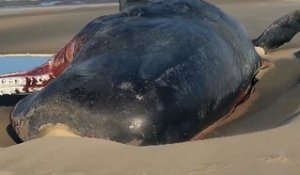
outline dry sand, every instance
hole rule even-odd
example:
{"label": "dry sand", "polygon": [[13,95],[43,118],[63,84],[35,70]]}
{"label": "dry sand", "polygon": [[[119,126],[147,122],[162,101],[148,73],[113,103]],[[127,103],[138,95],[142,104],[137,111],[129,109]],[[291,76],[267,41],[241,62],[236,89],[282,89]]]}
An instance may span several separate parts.
{"label": "dry sand", "polygon": [[[300,39],[299,34],[292,42],[266,56],[274,65],[260,74],[261,81],[257,84],[255,92],[248,101],[240,106],[232,116],[238,119],[218,129],[209,136],[217,138],[194,142],[152,147],[137,147],[127,146],[112,142],[94,139],[78,138],[44,138],[5,148],[0,149],[0,175],[10,175],[19,174],[38,175],[49,174],[53,175],[122,174],[163,175],[167,174],[208,175],[238,175],[279,174],[298,175],[300,171],[300,140],[299,135],[300,119]],[[88,21],[101,14],[110,13],[117,10],[117,6],[103,8],[96,6],[87,6],[82,8],[68,7],[35,10],[31,9],[0,11],[0,53],[22,53],[27,52],[34,53],[52,53],[60,47]],[[272,21],[289,12],[300,7],[300,2],[291,0],[277,1],[270,0],[241,3],[223,2],[218,0],[211,1],[240,20],[253,38],[259,35]],[[0,107],[0,147],[5,147],[14,144],[5,131],[8,124],[8,117],[11,107]]]}
{"label": "dry sand", "polygon": [[37,175],[97,175],[101,174],[106,175],[164,175],[168,174],[173,175],[262,175],[270,174],[275,175],[298,175],[300,171],[300,148],[299,122],[280,128],[255,134],[226,138],[214,139],[190,143],[186,143],[154,147],[137,147],[127,146],[116,143],[101,140],[81,138],[50,138],[40,139],[0,150],[0,167],[2,174]]}

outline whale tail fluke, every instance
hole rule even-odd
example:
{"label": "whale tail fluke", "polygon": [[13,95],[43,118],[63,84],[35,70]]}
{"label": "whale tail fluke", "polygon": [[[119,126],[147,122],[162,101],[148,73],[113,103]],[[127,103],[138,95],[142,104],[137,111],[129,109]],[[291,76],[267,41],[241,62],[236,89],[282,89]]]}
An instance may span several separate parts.
{"label": "whale tail fluke", "polygon": [[300,9],[298,9],[286,15],[272,23],[258,38],[253,40],[254,47],[255,46],[260,47],[264,49],[265,53],[266,53],[271,50],[279,47],[285,43],[289,41],[299,32],[300,32]]}

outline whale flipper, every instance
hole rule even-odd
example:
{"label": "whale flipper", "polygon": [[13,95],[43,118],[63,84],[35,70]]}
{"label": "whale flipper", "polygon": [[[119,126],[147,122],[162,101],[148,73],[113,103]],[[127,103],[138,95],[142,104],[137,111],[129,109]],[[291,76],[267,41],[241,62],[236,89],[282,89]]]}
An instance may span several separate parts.
{"label": "whale flipper", "polygon": [[277,20],[270,25],[257,39],[253,40],[253,44],[258,47],[262,47],[266,53],[270,50],[280,47],[280,46],[289,41],[300,31],[300,9],[299,9],[288,14]]}

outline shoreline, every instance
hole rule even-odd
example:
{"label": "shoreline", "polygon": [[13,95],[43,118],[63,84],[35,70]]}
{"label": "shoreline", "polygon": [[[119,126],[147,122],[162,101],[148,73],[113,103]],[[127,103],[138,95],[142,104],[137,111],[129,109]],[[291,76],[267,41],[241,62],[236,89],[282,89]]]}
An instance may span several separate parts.
{"label": "shoreline", "polygon": [[[44,8],[50,9],[61,8],[65,8],[84,7],[102,7],[117,6],[120,4],[117,2],[113,2],[110,0],[109,0],[105,2],[92,2],[73,4],[72,3],[70,4],[66,3],[50,5],[43,5],[35,4],[37,5],[31,4],[32,5],[27,5],[23,3],[23,6],[19,5],[19,2],[15,2],[15,5],[9,6],[0,6],[0,11],[8,11],[23,10],[42,9],[46,9]],[[239,0],[238,2],[235,0],[228,0],[225,2],[222,0],[206,0],[206,1],[214,4],[218,4],[223,3],[223,4],[238,3],[245,3],[249,4],[254,3],[267,3],[271,1],[274,2],[274,1],[278,3],[282,2],[283,3],[290,3],[297,2],[297,0],[254,0],[250,1],[246,0]]]}
{"label": "shoreline", "polygon": [[117,3],[90,3],[92,4],[88,4],[72,5],[74,4],[66,5],[48,6],[34,6],[16,7],[7,7],[1,8],[0,6],[0,14],[2,14],[2,12],[9,13],[14,13],[19,12],[17,13],[22,13],[25,11],[34,11],[53,10],[68,10],[72,9],[95,8],[103,8],[119,6],[119,4]]}

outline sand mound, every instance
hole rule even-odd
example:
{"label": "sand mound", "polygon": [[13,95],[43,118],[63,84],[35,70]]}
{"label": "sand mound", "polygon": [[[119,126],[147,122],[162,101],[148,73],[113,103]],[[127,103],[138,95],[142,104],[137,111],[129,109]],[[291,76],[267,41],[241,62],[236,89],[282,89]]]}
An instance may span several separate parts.
{"label": "sand mound", "polygon": [[300,122],[296,122],[283,127],[263,132],[227,138],[223,138],[178,144],[153,147],[137,147],[122,145],[117,143],[95,139],[77,138],[52,138],[38,139],[8,148],[0,150],[0,169],[4,172],[9,172],[13,174],[34,174],[38,175],[49,174],[68,174],[72,175],[97,174],[120,174],[124,175],[141,174],[165,174],[180,175],[184,174],[191,175],[201,174],[214,175],[218,174],[239,175],[267,174],[278,175],[286,174],[293,175],[297,175],[300,171],[300,154],[299,149],[300,145],[298,132],[300,127]]}

